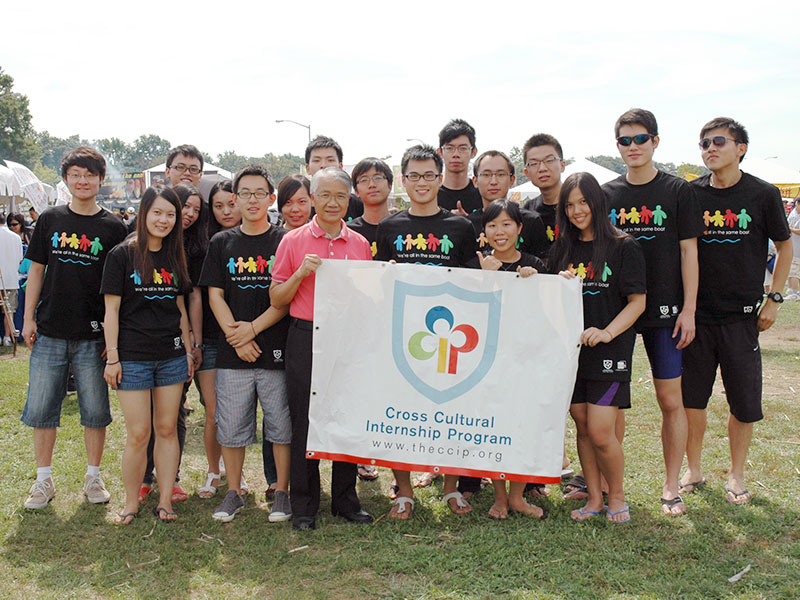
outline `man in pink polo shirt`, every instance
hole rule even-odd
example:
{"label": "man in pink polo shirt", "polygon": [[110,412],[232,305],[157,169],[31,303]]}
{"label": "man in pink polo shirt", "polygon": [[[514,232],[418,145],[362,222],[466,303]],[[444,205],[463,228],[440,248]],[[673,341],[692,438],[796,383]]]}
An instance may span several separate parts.
{"label": "man in pink polo shirt", "polygon": [[[311,378],[315,273],[322,259],[371,260],[371,249],[366,239],[348,228],[342,219],[346,213],[351,189],[351,180],[345,171],[334,166],[315,172],[311,182],[311,198],[316,213],[311,222],[286,234],[278,247],[272,272],[270,298],[273,306],[290,306],[291,321],[286,346],[286,378],[289,391],[289,405],[292,423],[290,492],[294,529],[315,529],[320,499],[319,460],[305,459]],[[355,464],[334,461],[332,470],[331,513],[357,523],[371,523],[372,517],[361,508],[355,487],[357,469]]]}

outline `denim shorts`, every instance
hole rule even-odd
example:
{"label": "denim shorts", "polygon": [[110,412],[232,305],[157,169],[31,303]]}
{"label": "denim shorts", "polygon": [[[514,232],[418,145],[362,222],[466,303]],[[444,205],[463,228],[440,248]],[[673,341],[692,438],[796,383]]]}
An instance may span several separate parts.
{"label": "denim shorts", "polygon": [[109,405],[108,388],[103,376],[104,364],[101,355],[106,343],[102,339],[90,340],[67,340],[49,337],[38,332],[30,357],[29,384],[26,403],[21,418],[22,423],[35,428],[54,428],[60,425],[61,406],[66,394],[70,363],[72,368],[77,390],[81,426],[96,429],[107,427],[112,421]]}
{"label": "denim shorts", "polygon": [[150,389],[172,385],[185,382],[188,377],[188,365],[186,356],[182,355],[172,359],[153,361],[121,361],[122,378],[117,390],[129,391]]}
{"label": "denim shorts", "polygon": [[204,338],[202,345],[202,360],[200,368],[196,371],[214,370],[216,367],[216,359],[218,351],[218,347],[216,342]]}

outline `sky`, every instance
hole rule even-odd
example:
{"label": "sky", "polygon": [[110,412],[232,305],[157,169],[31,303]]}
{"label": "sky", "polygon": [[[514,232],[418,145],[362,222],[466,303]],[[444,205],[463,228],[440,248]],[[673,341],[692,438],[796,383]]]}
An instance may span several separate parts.
{"label": "sky", "polygon": [[793,2],[686,2],[472,2],[316,2],[256,3],[231,0],[224,2],[25,2],[10,0],[3,9],[0,66],[15,79],[15,91],[28,95],[35,128],[63,138],[76,133],[87,139],[118,137],[130,143],[141,134],[155,133],[175,144],[192,143],[213,156],[229,149],[244,155],[304,153],[308,130],[276,119],[291,119],[310,126],[312,135],[327,134],[342,144],[346,165],[372,154],[397,164],[404,149],[419,140],[437,145],[439,130],[452,118],[464,118],[477,129],[477,148],[509,151],[535,133],[550,132],[560,140],[566,158],[616,153],[613,124],[628,107],[649,108],[658,118],[660,138],[656,161],[701,164],[697,143],[701,126],[716,116],[729,116],[744,124],[750,135],[749,154],[800,171],[800,36],[796,35],[800,8]]}

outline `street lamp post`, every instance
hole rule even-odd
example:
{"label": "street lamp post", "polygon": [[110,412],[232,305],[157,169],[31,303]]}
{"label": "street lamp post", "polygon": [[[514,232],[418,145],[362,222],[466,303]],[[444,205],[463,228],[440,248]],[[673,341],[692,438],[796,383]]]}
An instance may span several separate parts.
{"label": "street lamp post", "polygon": [[299,126],[307,129],[308,135],[308,140],[310,143],[311,139],[311,129],[310,124],[308,125],[303,124],[293,120],[285,119],[280,119],[275,121],[277,123],[282,123],[287,122],[292,123]]}

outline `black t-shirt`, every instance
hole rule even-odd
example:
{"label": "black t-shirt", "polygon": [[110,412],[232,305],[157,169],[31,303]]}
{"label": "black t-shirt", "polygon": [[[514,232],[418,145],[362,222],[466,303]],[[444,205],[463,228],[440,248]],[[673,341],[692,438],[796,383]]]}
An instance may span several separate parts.
{"label": "black t-shirt", "polygon": [[78,215],[66,205],[49,208],[41,214],[27,251],[26,259],[47,266],[36,314],[38,332],[57,339],[94,339],[102,336],[102,324],[104,317],[104,303],[100,290],[105,260],[109,252],[127,236],[126,227],[117,216],[104,209],[91,216]]}
{"label": "black t-shirt", "polygon": [[763,298],[763,284],[768,252],[768,239],[783,241],[790,239],[790,233],[779,190],[774,186],[747,173],[742,173],[741,179],[733,187],[722,189],[710,187],[710,174],[692,181],[699,204],[697,218],[704,230],[698,244],[699,276],[698,305],[696,315],[697,322],[710,324],[730,322],[755,317]]}
{"label": "black t-shirt", "polygon": [[[583,280],[583,303],[584,329],[592,327],[605,328],[628,303],[627,295],[642,294],[646,292],[644,255],[637,241],[629,236],[616,240],[602,269],[592,265],[593,242],[579,242],[570,258],[570,269]],[[586,379],[606,381],[630,381],[632,357],[635,339],[635,329],[631,327],[607,344],[601,343],[594,347],[582,346],[580,350],[578,376]]]}
{"label": "black t-shirt", "polygon": [[110,252],[104,268],[101,290],[103,294],[120,296],[118,348],[120,360],[131,361],[146,361],[165,360],[180,357],[186,352],[181,335],[180,323],[181,317],[176,298],[191,291],[191,281],[180,282],[164,250],[150,253],[153,269],[152,277],[147,281],[134,269],[133,246],[129,243],[119,245]]}
{"label": "black t-shirt", "polygon": [[384,261],[394,260],[399,263],[411,263],[440,266],[478,268],[477,246],[473,227],[467,218],[451,213],[443,209],[434,215],[422,217],[411,215],[408,210],[401,211],[382,220],[378,226],[377,235],[377,253],[373,259]]}
{"label": "black t-shirt", "polygon": [[645,255],[647,283],[647,308],[636,323],[637,329],[652,327],[673,327],[683,305],[683,288],[680,244],[681,240],[699,237],[703,231],[702,224],[697,220],[698,204],[692,187],[687,181],[666,173],[659,171],[654,179],[645,184],[638,185],[630,184],[624,174],[602,186],[608,198],[610,219],[612,224],[637,239]]}
{"label": "black t-shirt", "polygon": [[[523,228],[517,240],[516,248],[520,251],[546,259],[550,244],[547,239],[543,222],[537,213],[523,209],[521,209]],[[471,213],[467,216],[474,228],[478,246],[481,251],[490,247],[485,236],[482,223],[483,215],[483,207],[479,210]]]}
{"label": "black t-shirt", "polygon": [[540,195],[527,201],[523,206],[524,209],[538,213],[544,224],[548,245],[553,243],[557,237],[556,214],[557,204],[548,204],[544,203],[543,196]]}
{"label": "black t-shirt", "polygon": [[438,195],[438,203],[440,207],[450,211],[458,209],[457,203],[460,201],[464,210],[468,213],[482,209],[482,200],[480,193],[470,179],[467,186],[459,190],[453,190],[442,185],[439,190]]}
{"label": "black t-shirt", "polygon": [[374,225],[364,220],[363,215],[347,223],[347,227],[363,236],[370,244],[373,259],[377,252],[377,243],[376,245],[378,225]]}
{"label": "black t-shirt", "polygon": [[[547,269],[543,261],[534,255],[523,252],[520,252],[520,259],[512,263],[502,262],[502,266],[497,271],[503,271],[516,272],[518,267],[522,267],[529,266],[535,268],[540,273],[547,273]],[[484,252],[484,256],[491,254],[491,251],[487,252]]]}
{"label": "black t-shirt", "polygon": [[[202,286],[224,289],[224,298],[236,321],[253,321],[270,307],[269,288],[272,280],[271,273],[277,248],[286,231],[282,228],[272,226],[264,233],[257,235],[246,235],[239,226],[216,234],[210,242],[200,281]],[[216,364],[217,369],[245,369],[249,368],[284,369],[286,341],[290,319],[286,316],[282,320],[257,335],[255,341],[263,353],[252,363],[241,360],[233,347],[220,334]]]}

